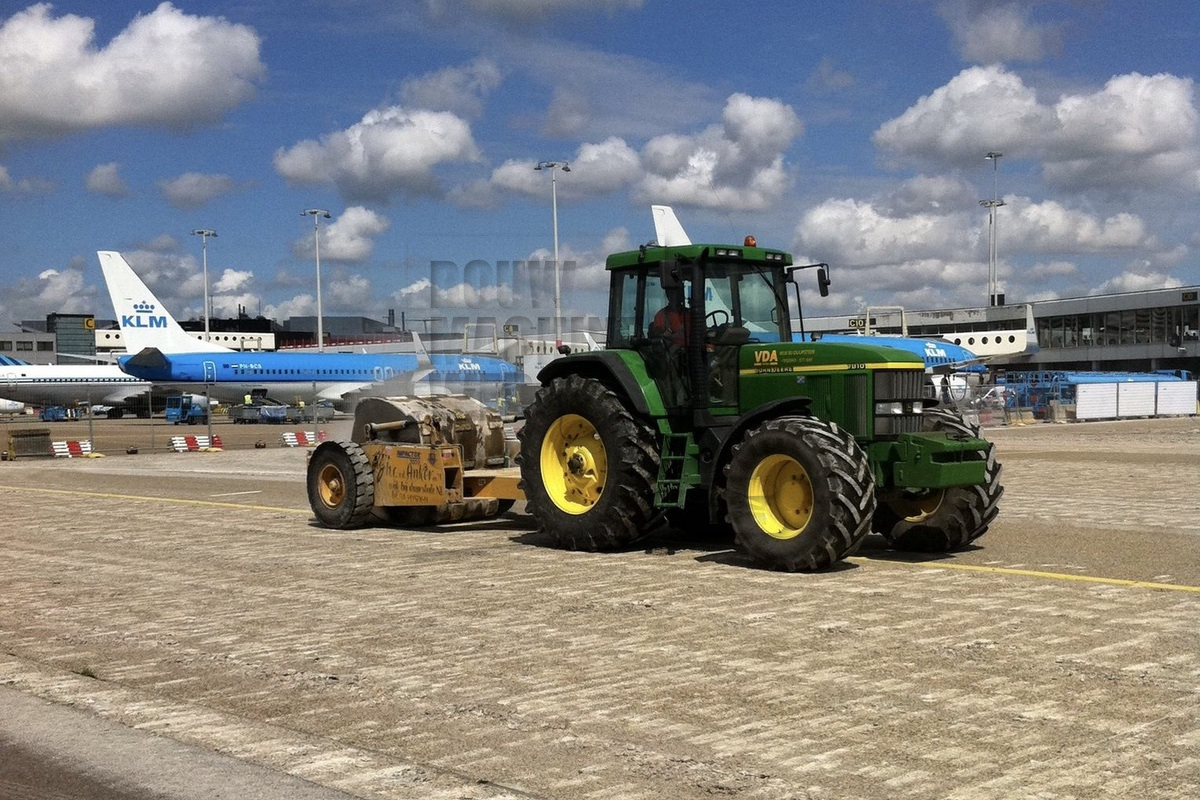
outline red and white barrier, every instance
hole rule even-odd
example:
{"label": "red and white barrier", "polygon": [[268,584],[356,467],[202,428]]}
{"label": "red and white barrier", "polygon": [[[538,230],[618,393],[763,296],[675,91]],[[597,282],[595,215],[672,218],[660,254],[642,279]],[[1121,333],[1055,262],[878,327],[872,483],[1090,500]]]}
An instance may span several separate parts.
{"label": "red and white barrier", "polygon": [[177,452],[194,452],[218,450],[222,449],[222,443],[219,435],[212,436],[210,442],[210,437],[206,435],[182,435],[171,437],[172,449]]}
{"label": "red and white barrier", "polygon": [[100,455],[92,452],[92,444],[89,439],[80,441],[55,441],[51,442],[52,451],[55,457],[91,457]]}
{"label": "red and white barrier", "polygon": [[323,430],[314,432],[310,431],[285,432],[280,435],[284,445],[289,447],[306,446],[313,446],[328,439],[328,433]]}

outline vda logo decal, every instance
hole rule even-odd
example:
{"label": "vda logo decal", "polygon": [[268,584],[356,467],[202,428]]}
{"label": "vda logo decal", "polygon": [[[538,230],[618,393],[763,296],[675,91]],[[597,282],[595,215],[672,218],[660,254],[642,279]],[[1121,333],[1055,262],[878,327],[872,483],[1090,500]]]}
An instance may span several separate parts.
{"label": "vda logo decal", "polygon": [[779,362],[777,350],[761,350],[754,353],[755,366],[777,366]]}
{"label": "vda logo decal", "polygon": [[144,301],[133,304],[134,315],[121,314],[121,328],[160,328],[165,329],[167,326],[166,315],[156,316],[152,314],[156,307],[152,304]]}

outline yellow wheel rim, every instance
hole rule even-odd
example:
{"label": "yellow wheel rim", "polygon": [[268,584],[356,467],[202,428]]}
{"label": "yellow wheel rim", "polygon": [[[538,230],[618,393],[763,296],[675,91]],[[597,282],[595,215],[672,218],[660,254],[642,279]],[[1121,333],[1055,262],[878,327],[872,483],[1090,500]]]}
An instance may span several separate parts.
{"label": "yellow wheel rim", "polygon": [[550,427],[542,442],[540,464],[543,485],[551,501],[561,510],[570,514],[581,515],[591,510],[600,499],[607,479],[607,454],[597,429],[584,417],[573,414],[566,414],[557,419]]}
{"label": "yellow wheel rim", "polygon": [[754,469],[749,482],[749,503],[752,514],[759,527],[768,535],[778,539],[790,539],[799,535],[808,525],[812,517],[814,502],[814,493],[808,473],[800,463],[789,456],[777,454],[763,459]]}
{"label": "yellow wheel rim", "polygon": [[912,523],[924,521],[936,513],[942,504],[945,494],[944,488],[930,491],[920,496],[897,496],[890,499],[889,504],[892,509],[902,520]]}
{"label": "yellow wheel rim", "polygon": [[318,477],[318,492],[322,503],[329,508],[337,508],[344,502],[346,489],[345,480],[341,470],[335,464],[327,464],[320,471]]}

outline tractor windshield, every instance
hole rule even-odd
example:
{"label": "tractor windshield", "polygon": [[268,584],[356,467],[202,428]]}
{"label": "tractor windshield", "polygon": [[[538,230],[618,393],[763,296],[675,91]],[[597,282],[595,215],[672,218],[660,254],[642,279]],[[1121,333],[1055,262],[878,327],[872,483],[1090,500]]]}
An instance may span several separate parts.
{"label": "tractor windshield", "polygon": [[777,342],[785,339],[790,332],[782,328],[781,321],[787,320],[787,312],[781,310],[775,287],[782,277],[778,270],[772,269],[747,273],[742,269],[718,264],[709,266],[705,284],[705,312],[709,326],[730,325],[746,329],[752,342]]}

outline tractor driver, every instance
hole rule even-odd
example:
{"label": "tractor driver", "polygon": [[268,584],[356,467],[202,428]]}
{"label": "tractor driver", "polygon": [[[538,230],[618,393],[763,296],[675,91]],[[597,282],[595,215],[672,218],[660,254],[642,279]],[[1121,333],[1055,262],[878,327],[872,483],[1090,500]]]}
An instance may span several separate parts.
{"label": "tractor driver", "polygon": [[672,345],[681,346],[687,343],[688,328],[690,324],[690,312],[684,301],[684,291],[682,286],[667,288],[667,304],[654,315],[648,330],[650,336],[666,338]]}

